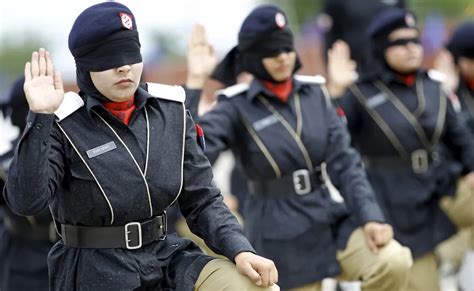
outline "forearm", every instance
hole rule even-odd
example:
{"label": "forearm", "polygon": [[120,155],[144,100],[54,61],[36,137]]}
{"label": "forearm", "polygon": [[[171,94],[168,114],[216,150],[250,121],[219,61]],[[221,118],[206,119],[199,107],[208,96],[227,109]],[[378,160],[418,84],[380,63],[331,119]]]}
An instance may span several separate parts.
{"label": "forearm", "polygon": [[25,133],[17,147],[15,155],[10,168],[4,194],[6,202],[11,209],[16,212],[23,215],[33,215],[38,213],[46,207],[49,202],[52,192],[50,181],[51,174],[49,158],[51,149],[52,140],[50,135],[54,119],[54,115],[48,114],[29,114],[27,129]]}

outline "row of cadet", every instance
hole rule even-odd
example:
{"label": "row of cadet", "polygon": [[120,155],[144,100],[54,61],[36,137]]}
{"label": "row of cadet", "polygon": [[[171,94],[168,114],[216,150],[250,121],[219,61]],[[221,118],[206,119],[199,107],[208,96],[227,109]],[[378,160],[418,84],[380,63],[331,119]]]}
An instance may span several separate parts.
{"label": "row of cadet", "polygon": [[[238,34],[238,43],[219,64],[202,26],[195,26],[188,47],[188,80],[183,88],[151,83],[138,85],[143,67],[135,18],[126,6],[110,2],[91,6],[78,16],[69,36],[69,47],[76,63],[79,94],[64,93],[60,76],[55,71],[50,54],[41,48],[25,66],[25,77],[15,84],[8,104],[2,107],[2,134],[10,138],[9,150],[2,151],[2,178],[5,182],[0,245],[0,290],[271,290],[323,290],[323,278],[358,282],[360,290],[439,290],[439,267],[449,265],[460,271],[456,284],[459,290],[474,290],[474,22],[463,23],[455,30],[436,66],[440,71],[424,71],[421,67],[423,52],[414,14],[402,8],[375,6],[366,32],[371,42],[362,44],[372,65],[366,71],[358,67],[359,79],[355,81],[357,62],[350,59],[354,44],[337,40],[327,52],[327,85],[322,77],[295,75],[301,65],[285,13],[274,5],[257,6],[245,19]],[[238,201],[243,229],[224,203],[221,193],[212,183],[211,164],[228,148],[234,154],[238,181],[231,192],[240,193]],[[215,104],[206,107],[202,88],[210,77],[228,87],[218,92]],[[197,237],[196,244],[173,234],[175,224],[182,235],[189,236],[187,226]]]}

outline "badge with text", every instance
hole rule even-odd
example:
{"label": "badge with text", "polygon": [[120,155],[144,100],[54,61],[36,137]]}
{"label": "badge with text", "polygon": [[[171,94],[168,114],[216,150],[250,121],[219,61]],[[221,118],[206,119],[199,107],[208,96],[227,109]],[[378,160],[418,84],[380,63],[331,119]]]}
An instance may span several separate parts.
{"label": "badge with text", "polygon": [[90,159],[105,153],[110,151],[116,149],[116,146],[114,142],[112,141],[94,148],[86,151],[87,155]]}
{"label": "badge with text", "polygon": [[253,125],[252,125],[255,130],[255,131],[259,131],[274,124],[278,122],[278,118],[274,115],[270,115],[253,123]]}
{"label": "badge with text", "polygon": [[387,96],[383,93],[379,93],[375,95],[370,97],[369,97],[366,103],[366,105],[367,107],[372,109],[388,101],[388,100]]}

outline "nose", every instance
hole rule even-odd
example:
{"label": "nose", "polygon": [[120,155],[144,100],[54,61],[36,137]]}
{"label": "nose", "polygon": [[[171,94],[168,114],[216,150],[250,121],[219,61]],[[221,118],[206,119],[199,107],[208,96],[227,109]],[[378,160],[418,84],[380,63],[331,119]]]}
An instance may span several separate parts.
{"label": "nose", "polygon": [[117,70],[119,73],[127,73],[131,70],[131,66],[129,65],[125,65],[118,67]]}
{"label": "nose", "polygon": [[277,57],[277,58],[279,61],[283,61],[287,59],[289,55],[289,53],[287,52],[281,52]]}

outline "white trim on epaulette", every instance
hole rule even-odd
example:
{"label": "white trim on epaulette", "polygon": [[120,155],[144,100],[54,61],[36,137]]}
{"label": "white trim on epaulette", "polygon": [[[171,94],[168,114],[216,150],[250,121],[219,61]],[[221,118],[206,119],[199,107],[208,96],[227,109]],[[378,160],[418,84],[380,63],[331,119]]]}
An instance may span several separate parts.
{"label": "white trim on epaulette", "polygon": [[147,89],[148,93],[157,98],[175,101],[182,103],[184,103],[186,99],[186,94],[184,88],[180,86],[174,85],[168,85],[156,83],[152,83],[148,82],[147,85]]}
{"label": "white trim on epaulette", "polygon": [[83,100],[77,93],[73,92],[68,92],[64,94],[64,97],[60,105],[56,111],[53,113],[57,116],[57,121],[61,121],[84,105],[84,101]]}
{"label": "white trim on epaulette", "polygon": [[249,85],[246,83],[241,83],[219,90],[215,92],[215,96],[224,95],[228,98],[231,98],[235,96],[248,90],[249,89]]}
{"label": "white trim on epaulette", "polygon": [[427,73],[429,78],[431,79],[442,83],[446,81],[447,77],[448,76],[444,73],[440,71],[432,69],[429,69]]}
{"label": "white trim on epaulette", "polygon": [[308,75],[294,75],[294,79],[301,82],[306,83],[323,84],[327,83],[326,82],[326,80],[323,76],[319,75],[310,76]]}

